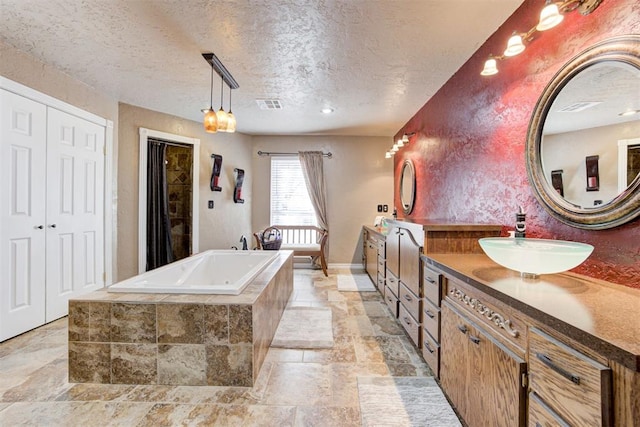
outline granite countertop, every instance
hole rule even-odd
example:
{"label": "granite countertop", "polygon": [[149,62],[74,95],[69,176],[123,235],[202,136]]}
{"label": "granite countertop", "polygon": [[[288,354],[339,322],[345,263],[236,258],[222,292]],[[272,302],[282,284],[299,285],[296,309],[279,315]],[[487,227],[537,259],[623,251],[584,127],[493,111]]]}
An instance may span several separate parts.
{"label": "granite countertop", "polygon": [[602,355],[621,364],[634,371],[640,372],[640,290],[599,280],[569,272],[558,274],[542,275],[537,279],[529,279],[521,278],[519,273],[500,266],[483,254],[429,254],[422,257],[427,263],[447,273],[522,312],[528,316],[547,325]]}
{"label": "granite countertop", "polygon": [[442,219],[412,218],[399,218],[395,220],[391,219],[386,220],[390,223],[394,223],[394,222],[415,224],[423,227],[423,229],[428,231],[432,230],[445,231],[451,230],[460,231],[488,231],[486,230],[498,231],[502,230],[502,225],[496,224],[463,223]]}

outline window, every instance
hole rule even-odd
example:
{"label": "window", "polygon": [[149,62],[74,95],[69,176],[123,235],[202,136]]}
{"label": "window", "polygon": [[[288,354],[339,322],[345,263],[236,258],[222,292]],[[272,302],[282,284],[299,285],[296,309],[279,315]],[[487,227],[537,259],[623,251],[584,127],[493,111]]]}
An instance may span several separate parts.
{"label": "window", "polygon": [[271,192],[270,223],[278,225],[317,225],[316,215],[309,197],[300,162],[297,157],[271,157]]}

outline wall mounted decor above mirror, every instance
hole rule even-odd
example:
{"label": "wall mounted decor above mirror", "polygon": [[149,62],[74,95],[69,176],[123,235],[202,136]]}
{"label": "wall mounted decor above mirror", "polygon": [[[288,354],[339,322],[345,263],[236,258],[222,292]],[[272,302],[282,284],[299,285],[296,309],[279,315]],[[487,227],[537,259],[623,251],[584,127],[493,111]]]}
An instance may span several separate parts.
{"label": "wall mounted decor above mirror", "polygon": [[[615,227],[640,216],[640,177],[638,166],[640,162],[640,35],[628,35],[605,40],[589,48],[568,62],[552,79],[543,92],[534,110],[529,126],[526,144],[526,161],[529,178],[537,198],[553,217],[571,226],[587,229],[603,229]],[[594,187],[594,179],[589,180],[586,158],[598,158],[598,186]],[[562,192],[558,190],[558,170],[561,174]]]}
{"label": "wall mounted decor above mirror", "polygon": [[416,181],[415,170],[412,161],[407,159],[403,164],[400,179],[400,186],[399,190],[400,194],[400,199],[403,211],[406,215],[412,212],[415,203]]}

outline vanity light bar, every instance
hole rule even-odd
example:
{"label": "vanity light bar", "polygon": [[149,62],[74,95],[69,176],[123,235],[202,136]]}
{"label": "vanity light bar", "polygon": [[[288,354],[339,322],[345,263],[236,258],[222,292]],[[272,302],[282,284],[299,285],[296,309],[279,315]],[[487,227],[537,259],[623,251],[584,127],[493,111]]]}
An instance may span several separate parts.
{"label": "vanity light bar", "polygon": [[394,143],[391,149],[385,153],[385,158],[387,159],[392,158],[399,149],[404,147],[405,146],[409,143],[409,137],[415,135],[415,131],[410,133],[406,133]]}
{"label": "vanity light bar", "polygon": [[526,48],[525,43],[531,42],[533,34],[537,31],[545,31],[554,27],[561,23],[563,19],[563,13],[568,13],[577,9],[581,14],[586,16],[592,12],[598,7],[602,0],[566,0],[559,2],[553,2],[553,0],[547,0],[544,7],[541,12],[539,22],[526,33],[522,33],[514,32],[508,41],[507,46],[503,54],[499,56],[489,55],[480,74],[484,76],[489,76],[498,74],[497,61],[520,54]]}

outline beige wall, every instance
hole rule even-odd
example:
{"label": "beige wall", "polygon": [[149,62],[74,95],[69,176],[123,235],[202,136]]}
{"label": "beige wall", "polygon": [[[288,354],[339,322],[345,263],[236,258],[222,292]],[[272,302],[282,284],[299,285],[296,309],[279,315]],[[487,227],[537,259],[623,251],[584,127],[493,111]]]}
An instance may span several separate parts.
{"label": "beige wall", "polygon": [[[551,135],[545,135],[542,144],[542,157],[544,161],[545,177],[551,183],[551,170],[563,170],[563,177],[564,197],[571,202],[580,206],[588,208],[594,206],[594,200],[602,200],[604,204],[610,201],[619,194],[618,189],[618,141],[624,139],[640,138],[640,120],[625,123]],[[586,169],[585,156],[599,155],[599,191],[586,192]]]}
{"label": "beige wall", "polygon": [[377,212],[377,204],[389,204],[389,212],[385,215],[390,216],[393,209],[393,162],[383,156],[393,142],[390,137],[309,136],[253,136],[253,143],[253,230],[259,230],[269,225],[270,175],[270,158],[257,156],[257,151],[294,152],[301,150],[319,150],[332,152],[332,158],[325,158],[324,167],[328,196],[328,211],[330,235],[329,243],[330,247],[328,263],[349,264],[361,264],[362,251],[361,230],[363,223],[372,225]]}
{"label": "beige wall", "polygon": [[[118,209],[119,226],[118,231],[119,248],[118,255],[119,281],[137,274],[138,252],[138,193],[139,127],[200,139],[200,173],[199,180],[200,214],[199,251],[210,249],[226,249],[239,244],[239,238],[242,233],[251,239],[252,184],[251,161],[251,137],[239,133],[231,134],[223,133],[209,134],[204,131],[201,123],[192,121],[126,104],[120,104],[119,127],[120,147],[118,161],[119,176],[118,183],[119,192]],[[209,181],[212,169],[211,153],[223,155],[222,171],[219,182],[223,192],[211,192],[209,186]],[[243,189],[244,204],[233,203],[234,171],[235,167],[245,169],[246,174]],[[213,211],[207,208],[207,200],[213,200],[215,205]]]}
{"label": "beige wall", "polygon": [[113,247],[113,263],[112,270],[113,278],[117,277],[117,243],[115,231],[117,227],[117,219],[115,213],[115,204],[117,200],[117,165],[115,160],[117,156],[118,146],[118,105],[117,101],[78,80],[74,79],[60,71],[39,61],[33,57],[15,49],[0,41],[0,75],[11,80],[77,107],[113,122],[113,141],[112,152],[114,158],[112,171],[113,191],[111,196],[113,208],[113,226],[114,233],[112,243]]}

